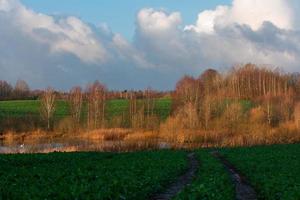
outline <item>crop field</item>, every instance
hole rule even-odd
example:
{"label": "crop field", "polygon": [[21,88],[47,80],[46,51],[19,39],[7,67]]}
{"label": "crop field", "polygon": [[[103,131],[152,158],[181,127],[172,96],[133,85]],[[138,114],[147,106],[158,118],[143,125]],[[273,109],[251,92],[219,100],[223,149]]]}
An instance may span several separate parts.
{"label": "crop field", "polygon": [[[14,101],[0,101],[0,121],[5,120],[16,121],[20,123],[24,118],[28,119],[29,118],[39,123],[40,119],[41,121],[40,114],[40,100],[16,100]],[[110,100],[106,102],[106,119],[109,120],[116,116],[121,116],[128,113],[129,108],[129,104],[128,100],[120,99],[113,99],[115,100]],[[160,119],[164,121],[170,115],[171,109],[172,100],[168,98],[159,98],[155,100],[154,110],[154,114],[156,114]],[[67,101],[62,100],[56,101],[56,106],[54,116],[54,120],[57,121],[71,115],[70,114],[70,109]],[[247,109],[252,106],[251,102],[245,101],[241,102],[243,109]],[[83,107],[83,112],[82,116],[85,118],[87,110],[85,103]]]}
{"label": "crop field", "polygon": [[[40,101],[36,100],[18,100],[14,101],[0,101],[0,118],[5,118],[10,117],[17,118],[21,118],[25,117],[29,115],[35,116],[39,116],[40,114]],[[55,116],[57,118],[61,118],[68,115],[69,113],[69,107],[68,107],[66,102],[64,101],[57,101],[56,103]]]}
{"label": "crop field", "polygon": [[[6,118],[10,117],[19,118],[26,117],[27,115],[38,116],[40,115],[40,101],[36,100],[23,100],[19,101],[0,101],[0,118]],[[129,105],[127,100],[121,100],[111,100],[107,102],[106,111],[108,119],[113,116],[121,115],[128,110],[128,105]],[[166,119],[169,115],[171,106],[171,99],[164,98],[162,99],[156,99],[155,102],[154,112],[162,119]],[[54,117],[57,118],[62,118],[68,116],[70,113],[68,102],[60,100],[56,102],[56,107]],[[84,108],[83,112],[86,112],[86,108]]]}
{"label": "crop field", "polygon": [[[152,195],[164,190],[182,174],[188,169],[187,152],[179,151],[164,150],[162,151],[149,151],[130,153],[65,153],[10,155],[0,155],[0,199],[127,199],[149,199]],[[240,173],[246,177],[257,193],[259,199],[274,200],[300,200],[300,144],[293,145],[278,145],[259,147],[218,149],[237,169]],[[222,163],[211,154],[212,149],[195,150],[196,156],[200,164],[196,174],[191,183],[175,196],[175,200],[188,199],[228,200],[235,199],[236,193],[234,185],[228,172]]]}
{"label": "crop field", "polygon": [[296,200],[300,199],[300,147],[299,143],[294,145],[282,145],[266,146],[246,148],[242,148],[224,149],[221,151],[231,163],[232,163],[245,175],[256,190],[258,194],[258,199],[274,200],[278,199],[287,200]]}
{"label": "crop field", "polygon": [[211,155],[209,150],[200,150],[196,152],[200,165],[197,176],[195,178],[192,184],[190,185],[184,190],[180,193],[178,195],[175,200],[187,199],[185,200],[196,199],[202,199],[225,200],[230,200],[234,199],[234,188],[231,182],[229,175],[225,170],[222,164]]}
{"label": "crop field", "polygon": [[[21,131],[28,130],[31,126],[33,129],[43,127],[43,122],[40,113],[40,100],[22,100],[20,101],[0,101],[0,132],[4,130],[17,130]],[[129,108],[129,104],[128,100],[117,99],[113,100],[106,101],[106,106],[105,117],[108,122],[113,125],[114,121],[114,117],[123,117],[128,115]],[[163,98],[155,100],[154,110],[154,114],[163,122],[169,115],[171,111],[171,99]],[[57,124],[64,118],[70,116],[70,111],[69,106],[67,102],[59,99],[56,103],[56,106],[53,118],[53,121]],[[84,103],[82,113],[82,122],[84,122],[87,115],[87,107]]]}
{"label": "crop field", "polygon": [[16,155],[0,155],[0,199],[147,199],[150,194],[161,190],[176,177],[186,169],[186,153],[182,151],[157,151],[155,152],[143,152],[118,154],[110,153],[64,153]]}

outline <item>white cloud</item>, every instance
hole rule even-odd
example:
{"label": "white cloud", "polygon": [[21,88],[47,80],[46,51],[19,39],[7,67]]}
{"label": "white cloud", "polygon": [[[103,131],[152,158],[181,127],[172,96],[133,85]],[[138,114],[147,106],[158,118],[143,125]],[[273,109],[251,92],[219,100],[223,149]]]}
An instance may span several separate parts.
{"label": "white cloud", "polygon": [[188,25],[182,31],[181,26],[181,19],[179,14],[175,13],[168,13],[160,10],[146,9],[141,10],[137,17],[137,30],[136,45],[140,51],[145,53],[145,57],[153,63],[155,67],[169,69],[183,73],[197,73],[207,67],[224,68],[240,63],[253,62],[259,64],[265,64],[283,67],[287,70],[296,70],[299,63],[300,52],[299,50],[300,46],[299,41],[300,35],[292,25],[293,20],[291,16],[296,12],[292,10],[289,2],[284,0],[278,1],[235,0],[231,6],[219,6],[214,10],[207,10],[199,13],[198,19],[196,25]]}
{"label": "white cloud", "polygon": [[190,25],[185,27],[185,30],[193,30],[200,33],[214,33],[214,27],[217,22],[217,20],[222,20],[219,18],[221,18],[228,15],[229,11],[229,7],[227,6],[219,6],[215,9],[217,10],[207,10],[202,12],[198,15],[198,19],[196,25]]}
{"label": "white cloud", "polygon": [[196,25],[192,25],[186,26],[186,30],[194,30],[198,32],[209,33],[214,33],[214,26],[227,26],[236,23],[242,25],[246,25],[250,27],[256,31],[262,26],[264,22],[270,22],[279,28],[284,29],[292,29],[296,28],[294,19],[296,13],[293,9],[296,0],[234,0],[231,6],[219,6],[214,10],[207,10],[202,12],[198,15],[198,19]]}
{"label": "white cloud", "polygon": [[180,13],[176,12],[169,14],[169,15],[163,11],[157,11],[151,8],[147,9],[142,9],[138,14],[137,19],[137,23],[140,29],[143,33],[150,34],[163,33],[161,32],[169,33],[178,27],[181,23],[181,17]]}
{"label": "white cloud", "polygon": [[249,25],[252,29],[257,30],[260,28],[263,22],[267,21],[272,23],[279,28],[286,29],[293,29],[293,11],[290,6],[290,2],[296,0],[234,0],[231,10],[231,18],[232,22],[236,22],[240,24],[245,24]]}
{"label": "white cloud", "polygon": [[75,17],[70,17],[59,19],[41,13],[37,13],[25,7],[19,2],[15,0],[0,0],[0,10],[9,17],[10,22],[29,36],[41,42],[48,44],[53,52],[68,52],[77,56],[85,62],[101,62],[106,60],[107,53],[101,43],[95,37],[93,32],[90,27],[77,18]]}

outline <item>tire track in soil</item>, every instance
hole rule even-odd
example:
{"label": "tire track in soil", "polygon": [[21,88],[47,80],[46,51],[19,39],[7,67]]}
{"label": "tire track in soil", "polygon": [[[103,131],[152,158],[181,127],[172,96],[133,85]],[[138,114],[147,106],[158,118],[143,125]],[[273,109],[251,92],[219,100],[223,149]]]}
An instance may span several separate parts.
{"label": "tire track in soil", "polygon": [[153,200],[170,200],[173,198],[188,185],[190,184],[195,176],[199,166],[198,160],[197,159],[195,153],[191,153],[189,154],[188,155],[188,163],[189,161],[188,169],[187,171],[170,185],[169,186],[164,192],[157,194],[154,195],[150,198],[148,199]]}
{"label": "tire track in soil", "polygon": [[244,176],[242,176],[236,168],[218,152],[216,151],[212,151],[214,152],[211,152],[213,156],[217,158],[223,164],[230,174],[232,180],[235,186],[236,196],[236,200],[257,200],[257,194],[248,181]]}

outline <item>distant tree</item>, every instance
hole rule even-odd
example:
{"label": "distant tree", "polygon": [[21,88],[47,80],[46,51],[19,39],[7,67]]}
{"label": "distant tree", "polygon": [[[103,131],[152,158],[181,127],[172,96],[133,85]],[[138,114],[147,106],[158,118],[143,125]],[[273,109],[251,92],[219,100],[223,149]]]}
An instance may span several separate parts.
{"label": "distant tree", "polygon": [[146,116],[145,120],[146,126],[148,129],[152,123],[151,121],[153,120],[154,114],[155,101],[154,94],[155,93],[151,88],[147,88],[144,92],[144,105]]}
{"label": "distant tree", "polygon": [[76,87],[72,88],[69,94],[69,102],[70,106],[71,114],[75,122],[76,121],[78,123],[80,122],[81,112],[82,112],[83,96],[81,87]]}
{"label": "distant tree", "polygon": [[196,79],[190,76],[185,76],[177,82],[174,96],[173,109],[176,110],[178,106],[179,107],[182,106],[188,103],[192,103],[193,104],[197,107],[197,105],[200,101],[200,98],[202,98],[203,94],[201,91],[203,90],[203,85]]}
{"label": "distant tree", "polygon": [[41,100],[41,114],[43,118],[47,121],[47,129],[50,130],[50,121],[52,118],[54,114],[55,108],[55,101],[56,97],[55,93],[53,89],[49,87],[49,88],[46,89],[42,95]]}
{"label": "distant tree", "polygon": [[30,90],[30,89],[27,83],[23,80],[21,80],[19,79],[16,83],[14,90],[14,94],[15,98],[20,99],[28,97]]}
{"label": "distant tree", "polygon": [[208,129],[208,126],[210,121],[212,117],[213,104],[213,100],[217,95],[218,97],[219,90],[221,86],[220,81],[221,83],[221,76],[216,70],[212,69],[209,69],[205,71],[199,76],[199,81],[203,87],[203,93],[204,97],[202,101],[198,103],[200,107],[199,110],[200,111],[199,115],[202,115],[203,122],[205,129]]}
{"label": "distant tree", "polygon": [[296,95],[297,100],[300,101],[300,74],[297,74],[296,78],[295,76],[295,81]]}
{"label": "distant tree", "polygon": [[243,113],[241,104],[238,102],[234,102],[228,106],[223,114],[223,118],[222,120],[226,127],[230,133],[236,133],[239,131],[238,128],[241,123],[242,123],[243,117]]}
{"label": "distant tree", "polygon": [[104,126],[105,118],[105,109],[106,93],[107,89],[106,89],[105,85],[104,85],[98,81],[95,81],[95,82],[87,87],[87,104],[88,109],[87,118],[87,124],[89,129],[98,128]]}
{"label": "distant tree", "polygon": [[205,71],[200,75],[199,80],[204,85],[204,89],[206,93],[213,93],[218,88],[219,84],[218,84],[221,79],[221,75],[215,70],[213,69],[209,69]]}
{"label": "distant tree", "polygon": [[297,126],[298,129],[300,129],[300,102],[298,103],[297,103],[294,110],[294,114],[295,122]]}
{"label": "distant tree", "polygon": [[234,67],[230,74],[226,77],[229,84],[223,84],[225,85],[229,85],[228,92],[230,91],[230,94],[236,98],[243,99],[254,99],[261,98],[265,96],[280,96],[285,94],[289,92],[290,83],[290,77],[284,74],[277,70],[271,70],[268,68],[261,66],[260,67],[252,64],[246,64],[246,65]]}
{"label": "distant tree", "polygon": [[[137,115],[142,113],[139,113],[138,104],[137,100],[136,95],[133,91],[129,91],[128,93],[129,107],[128,106],[129,110],[129,122],[130,127],[134,128],[138,128],[139,125],[137,116],[139,116]],[[142,117],[141,115],[140,118]],[[143,116],[144,118],[144,115]]]}
{"label": "distant tree", "polygon": [[5,81],[0,80],[0,100],[7,99],[11,97],[13,89],[11,85]]}

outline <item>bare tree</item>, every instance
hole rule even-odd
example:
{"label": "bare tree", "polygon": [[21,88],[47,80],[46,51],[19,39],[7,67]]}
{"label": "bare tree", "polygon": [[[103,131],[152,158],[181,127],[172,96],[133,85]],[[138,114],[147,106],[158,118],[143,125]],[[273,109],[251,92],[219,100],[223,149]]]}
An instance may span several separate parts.
{"label": "bare tree", "polygon": [[211,117],[211,110],[212,110],[211,106],[212,108],[211,104],[211,100],[209,95],[206,95],[204,100],[203,103],[202,109],[203,111],[203,116],[205,129],[207,130],[208,128]]}
{"label": "bare tree", "polygon": [[298,129],[300,129],[300,102],[296,104],[294,114],[295,122],[297,126]]}
{"label": "bare tree", "polygon": [[130,91],[129,94],[129,121],[130,125],[132,128],[136,127],[136,118],[138,111],[138,105],[136,96],[134,92],[132,91]]}
{"label": "bare tree", "polygon": [[88,128],[99,128],[100,126],[104,126],[105,116],[105,111],[106,91],[106,87],[98,81],[97,81],[90,85],[89,85],[87,89],[88,113],[87,122]]}
{"label": "bare tree", "polygon": [[181,80],[178,81],[176,85],[175,98],[177,104],[179,104],[175,106],[181,106],[187,103],[194,103],[194,104],[198,103],[200,96],[201,85],[199,81],[192,77],[188,76],[184,76]]}
{"label": "bare tree", "polygon": [[15,98],[24,98],[28,97],[30,90],[30,89],[27,83],[23,80],[21,80],[19,79],[16,83],[14,90],[14,94]]}
{"label": "bare tree", "polygon": [[56,96],[54,91],[53,89],[49,87],[44,92],[41,98],[41,114],[43,118],[47,121],[47,129],[50,130],[50,120],[52,119],[55,109],[55,100]]}
{"label": "bare tree", "polygon": [[75,122],[80,123],[81,114],[82,112],[83,96],[81,87],[75,87],[73,88],[72,88],[69,95],[69,99],[71,114]]}
{"label": "bare tree", "polygon": [[200,105],[201,105],[199,110],[203,112],[198,114],[201,115],[202,113],[205,129],[207,130],[209,126],[209,123],[212,117],[212,111],[213,107],[212,103],[213,97],[218,95],[221,77],[219,73],[215,70],[211,69],[209,69],[205,71],[200,75],[199,80],[202,84],[203,85],[203,89],[204,97],[200,103]]}
{"label": "bare tree", "polygon": [[0,80],[0,100],[7,99],[11,97],[12,91],[13,90],[11,85],[5,81]]}
{"label": "bare tree", "polygon": [[152,123],[151,124],[152,119],[153,121],[154,113],[155,104],[154,91],[150,89],[152,88],[147,88],[144,92],[144,105],[146,117],[145,120],[146,127],[149,128]]}

